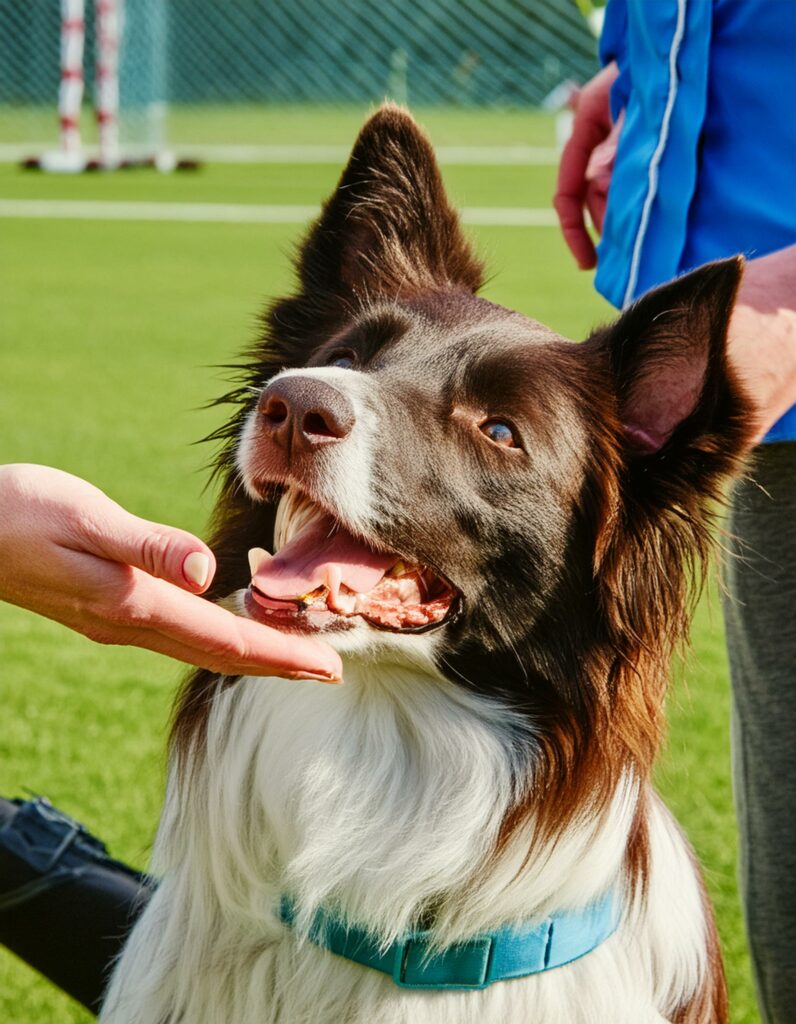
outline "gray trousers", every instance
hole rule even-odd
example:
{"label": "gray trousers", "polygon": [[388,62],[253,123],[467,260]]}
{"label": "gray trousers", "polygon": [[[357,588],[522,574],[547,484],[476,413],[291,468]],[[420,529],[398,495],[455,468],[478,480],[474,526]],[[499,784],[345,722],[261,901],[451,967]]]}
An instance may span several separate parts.
{"label": "gray trousers", "polygon": [[792,1024],[796,1019],[796,442],[760,446],[748,479],[741,482],[734,492],[729,528],[734,537],[726,573],[729,595],[724,604],[733,698],[733,755],[734,789],[740,833],[740,882],[761,1013],[765,1024]]}

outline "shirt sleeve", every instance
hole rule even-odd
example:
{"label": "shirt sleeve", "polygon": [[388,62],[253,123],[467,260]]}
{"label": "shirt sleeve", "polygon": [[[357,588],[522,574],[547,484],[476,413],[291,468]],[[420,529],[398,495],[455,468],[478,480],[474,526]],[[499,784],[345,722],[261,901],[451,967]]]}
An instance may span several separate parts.
{"label": "shirt sleeve", "polygon": [[605,10],[605,14],[599,46],[599,56],[603,67],[615,61],[620,73],[612,88],[611,99],[611,112],[615,121],[622,110],[626,107],[630,91],[630,70],[628,58],[628,19],[627,0],[608,0]]}

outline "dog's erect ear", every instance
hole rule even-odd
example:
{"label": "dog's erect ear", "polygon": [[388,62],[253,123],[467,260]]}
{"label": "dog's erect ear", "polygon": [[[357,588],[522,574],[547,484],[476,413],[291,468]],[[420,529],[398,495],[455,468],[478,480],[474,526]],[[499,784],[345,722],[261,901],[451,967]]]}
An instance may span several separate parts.
{"label": "dog's erect ear", "polygon": [[[616,417],[610,443],[615,455],[617,442],[621,459],[604,456],[595,480],[597,527],[593,570],[599,602],[616,656],[611,672],[617,692],[635,693],[640,713],[651,722],[659,713],[673,646],[687,637],[690,613],[712,550],[714,522],[727,482],[740,471],[752,431],[747,399],[727,360],[726,334],[743,266],[741,258],[709,264],[643,296],[611,326],[584,343],[607,369]],[[627,732],[629,745],[639,730],[634,726]],[[640,759],[649,761],[654,745]]]}
{"label": "dog's erect ear", "polygon": [[448,201],[431,144],[411,116],[398,106],[385,105],[366,122],[355,144],[348,165],[303,246],[297,266],[305,293],[319,291],[346,299],[409,296],[425,289],[451,286],[476,291],[482,283],[482,265],[473,254],[461,230],[458,218]]}
{"label": "dog's erect ear", "polygon": [[618,414],[630,457],[654,454],[671,445],[693,442],[715,431],[723,432],[741,426],[737,421],[740,408],[727,364],[726,345],[727,328],[744,265],[741,257],[711,263],[644,295],[602,336],[618,401]]}

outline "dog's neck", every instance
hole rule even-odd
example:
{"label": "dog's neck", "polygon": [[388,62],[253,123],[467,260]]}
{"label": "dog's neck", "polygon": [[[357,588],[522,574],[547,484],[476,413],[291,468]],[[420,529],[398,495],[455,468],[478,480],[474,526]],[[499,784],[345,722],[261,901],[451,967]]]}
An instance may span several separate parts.
{"label": "dog's neck", "polygon": [[595,818],[588,806],[561,809],[561,829],[546,842],[535,841],[532,816],[505,837],[502,826],[533,774],[534,736],[527,723],[496,703],[468,693],[419,665],[371,663],[351,659],[347,663],[343,687],[250,678],[217,693],[208,719],[206,752],[199,769],[164,818],[171,864],[186,857],[204,878],[211,877],[223,903],[256,915],[279,892],[289,891],[296,899],[301,923],[320,905],[332,906],[390,941],[430,913],[442,939],[458,940],[490,927],[584,904],[609,888],[621,871],[636,804],[635,786],[621,784],[609,806]]}

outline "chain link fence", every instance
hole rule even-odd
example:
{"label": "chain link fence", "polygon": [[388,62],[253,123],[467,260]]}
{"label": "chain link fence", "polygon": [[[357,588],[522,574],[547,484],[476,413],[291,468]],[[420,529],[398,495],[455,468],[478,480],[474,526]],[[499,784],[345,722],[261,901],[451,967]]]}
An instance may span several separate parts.
{"label": "chain link fence", "polygon": [[[235,109],[291,104],[368,104],[389,97],[416,107],[506,108],[536,106],[564,80],[583,81],[596,70],[595,39],[574,0],[199,0],[125,0],[119,68],[122,143],[160,142],[168,118],[171,140],[203,143],[203,110],[229,109],[227,144],[252,142],[250,120],[234,116]],[[54,145],[57,135],[57,100],[59,84],[60,6],[58,0],[0,0],[0,144]],[[96,61],[96,0],[86,0],[84,135],[90,141],[91,99]]]}

